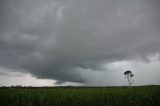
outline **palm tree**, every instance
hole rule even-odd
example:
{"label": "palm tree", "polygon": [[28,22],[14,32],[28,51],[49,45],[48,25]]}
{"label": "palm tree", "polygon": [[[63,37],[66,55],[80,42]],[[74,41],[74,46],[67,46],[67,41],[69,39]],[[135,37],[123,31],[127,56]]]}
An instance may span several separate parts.
{"label": "palm tree", "polygon": [[128,81],[129,86],[131,89],[131,85],[133,84],[133,81],[131,81],[131,78],[135,76],[134,75],[130,70],[128,70],[124,72],[124,74],[126,77]]}

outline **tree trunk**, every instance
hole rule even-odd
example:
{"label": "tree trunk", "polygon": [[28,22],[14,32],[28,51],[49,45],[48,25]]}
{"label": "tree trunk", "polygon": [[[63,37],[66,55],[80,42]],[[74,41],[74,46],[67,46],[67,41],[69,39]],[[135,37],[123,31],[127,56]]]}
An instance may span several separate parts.
{"label": "tree trunk", "polygon": [[128,74],[127,78],[128,80],[129,88],[131,88],[131,83],[130,78],[130,74]]}

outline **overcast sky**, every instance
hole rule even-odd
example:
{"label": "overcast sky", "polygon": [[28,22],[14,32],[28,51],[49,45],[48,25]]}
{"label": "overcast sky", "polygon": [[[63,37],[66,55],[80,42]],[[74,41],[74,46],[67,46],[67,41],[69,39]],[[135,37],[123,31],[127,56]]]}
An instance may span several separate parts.
{"label": "overcast sky", "polygon": [[160,84],[160,15],[159,13],[160,9],[160,0],[0,0],[0,85],[7,85],[42,86],[65,85],[105,86],[119,86],[128,84],[123,74],[125,70],[131,70],[135,75],[134,79],[135,81],[134,85],[141,85]]}

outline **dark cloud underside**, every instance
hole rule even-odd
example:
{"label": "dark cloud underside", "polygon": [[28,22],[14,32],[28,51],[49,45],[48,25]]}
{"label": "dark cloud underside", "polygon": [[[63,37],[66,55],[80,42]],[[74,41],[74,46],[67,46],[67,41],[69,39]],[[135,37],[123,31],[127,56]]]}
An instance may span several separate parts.
{"label": "dark cloud underside", "polygon": [[88,0],[26,0],[1,0],[0,3],[0,66],[23,70],[30,73],[38,78],[46,78],[55,79],[61,81],[86,82],[77,70],[78,68],[96,70],[100,70],[103,63],[106,63],[123,60],[130,60],[140,58],[145,59],[149,56],[160,52],[160,21],[159,8],[160,4],[159,0]]}

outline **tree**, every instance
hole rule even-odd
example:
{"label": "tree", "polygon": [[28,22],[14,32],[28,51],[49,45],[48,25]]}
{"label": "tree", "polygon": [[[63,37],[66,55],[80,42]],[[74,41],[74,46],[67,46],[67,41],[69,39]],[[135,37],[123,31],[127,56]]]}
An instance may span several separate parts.
{"label": "tree", "polygon": [[131,79],[135,76],[134,75],[130,70],[128,70],[124,72],[124,74],[126,77],[128,81],[129,87],[131,88],[132,83],[133,85],[134,80]]}

